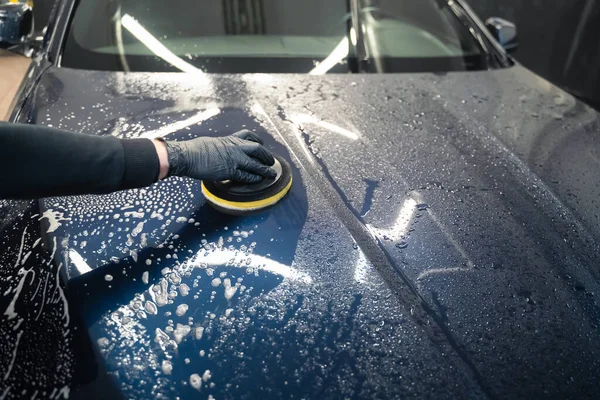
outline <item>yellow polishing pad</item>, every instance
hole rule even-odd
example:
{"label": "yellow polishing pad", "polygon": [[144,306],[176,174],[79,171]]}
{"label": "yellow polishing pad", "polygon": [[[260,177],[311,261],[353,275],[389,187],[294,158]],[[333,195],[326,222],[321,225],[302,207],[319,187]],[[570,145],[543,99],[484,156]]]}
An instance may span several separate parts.
{"label": "yellow polishing pad", "polygon": [[201,190],[204,196],[212,207],[221,212],[233,215],[245,215],[274,205],[284,198],[289,191],[292,185],[292,171],[290,166],[283,158],[276,156],[276,161],[273,167],[278,173],[276,177],[272,179],[266,179],[256,184],[242,184],[230,181],[218,182],[202,182]]}

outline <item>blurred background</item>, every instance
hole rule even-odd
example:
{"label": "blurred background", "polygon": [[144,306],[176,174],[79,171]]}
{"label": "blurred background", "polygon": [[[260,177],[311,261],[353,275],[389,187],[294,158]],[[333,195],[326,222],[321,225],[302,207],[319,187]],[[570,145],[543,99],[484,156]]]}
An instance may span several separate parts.
{"label": "blurred background", "polygon": [[484,20],[490,16],[499,16],[517,24],[519,36],[519,48],[514,55],[520,63],[600,110],[600,0],[469,0],[470,7]]}
{"label": "blurred background", "polygon": [[[469,4],[482,20],[492,16],[501,17],[517,24],[519,36],[519,48],[514,55],[518,61],[533,71],[578,97],[600,111],[600,0],[468,0]],[[34,7],[37,29],[44,26],[53,7],[54,0],[37,0]]]}

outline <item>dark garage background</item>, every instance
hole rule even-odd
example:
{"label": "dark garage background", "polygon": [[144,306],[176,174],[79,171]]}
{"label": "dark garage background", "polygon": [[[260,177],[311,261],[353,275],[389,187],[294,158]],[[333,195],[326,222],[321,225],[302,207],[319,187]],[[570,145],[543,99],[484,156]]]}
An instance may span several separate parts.
{"label": "dark garage background", "polygon": [[[499,16],[516,23],[519,31],[520,47],[515,54],[517,60],[540,75],[600,109],[600,0],[469,0],[468,2],[483,21],[491,16]],[[44,25],[53,6],[53,0],[39,0],[35,2],[36,23],[39,28]]]}
{"label": "dark garage background", "polygon": [[514,54],[518,61],[540,75],[590,103],[600,110],[600,0],[469,0],[469,4],[483,20],[490,16],[499,16],[516,23],[519,32],[520,49]]}

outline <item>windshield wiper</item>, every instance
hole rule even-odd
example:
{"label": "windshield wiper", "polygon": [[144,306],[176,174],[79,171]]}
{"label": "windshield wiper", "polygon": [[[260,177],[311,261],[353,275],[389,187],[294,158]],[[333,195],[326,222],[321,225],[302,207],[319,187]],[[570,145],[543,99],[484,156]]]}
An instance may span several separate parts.
{"label": "windshield wiper", "polygon": [[355,54],[358,64],[358,72],[366,71],[367,69],[366,62],[367,64],[368,56],[364,38],[364,34],[362,28],[362,18],[360,4],[360,0],[350,0],[350,4],[352,20],[352,28],[354,32],[354,35],[350,35],[350,39],[355,39],[356,43],[351,42],[355,49]]}

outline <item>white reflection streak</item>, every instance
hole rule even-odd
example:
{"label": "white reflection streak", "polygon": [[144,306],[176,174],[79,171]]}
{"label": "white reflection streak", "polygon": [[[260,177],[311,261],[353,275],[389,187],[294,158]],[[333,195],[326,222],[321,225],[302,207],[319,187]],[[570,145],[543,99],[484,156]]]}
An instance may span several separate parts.
{"label": "white reflection streak", "polygon": [[200,74],[203,74],[203,71],[188,63],[176,55],[167,48],[149,32],[134,18],[127,14],[125,14],[121,19],[122,26],[126,29],[152,52],[159,57],[168,63],[184,72]]}
{"label": "white reflection streak", "polygon": [[354,140],[358,140],[359,136],[355,133],[339,126],[331,123],[320,120],[313,116],[305,114],[293,114],[290,118],[296,125],[300,126],[303,124],[313,124],[321,127],[326,130],[339,134],[349,139]]}
{"label": "white reflection streak", "polygon": [[355,46],[357,45],[357,37],[355,29],[352,26],[350,29],[350,36],[352,45]]}
{"label": "white reflection streak", "polygon": [[348,40],[345,36],[340,42],[328,56],[312,70],[308,73],[311,75],[322,75],[326,73],[337,64],[348,56],[349,50],[349,44]]}
{"label": "white reflection streak", "polygon": [[[270,125],[277,134],[286,147],[298,162],[302,165],[302,161],[296,154],[293,150],[291,145],[287,141],[283,135],[263,108],[259,103],[255,103],[251,108],[252,113],[257,117],[265,119]],[[307,148],[303,144],[301,136],[300,138],[300,133],[296,125],[293,131],[294,131],[296,138],[299,142],[302,149],[308,158],[309,162],[314,163],[314,160]]]}
{"label": "white reflection streak", "polygon": [[198,124],[207,120],[219,114],[222,111],[218,108],[211,108],[197,114],[190,118],[185,120],[176,122],[165,126],[153,131],[146,132],[139,136],[141,138],[155,139],[156,138],[163,137],[169,134],[176,132],[193,125]]}
{"label": "white reflection streak", "polygon": [[370,283],[369,280],[371,270],[370,265],[361,249],[358,249],[359,254],[356,263],[355,262],[354,274],[353,276],[355,281],[362,284],[366,284]]}
{"label": "white reflection streak", "polygon": [[[386,236],[394,241],[398,240],[408,232],[409,225],[415,213],[417,203],[414,199],[410,198],[404,202],[394,223],[391,228],[385,229],[378,229],[369,224],[366,225],[374,236]],[[354,268],[354,278],[356,282],[365,284],[368,283],[369,269],[369,265],[364,254],[361,250]]]}
{"label": "white reflection streak", "polygon": [[440,230],[446,238],[466,261],[466,267],[435,268],[424,271],[417,276],[418,281],[423,279],[431,275],[444,274],[459,272],[468,272],[473,270],[474,264],[465,250],[460,243],[456,241],[434,214],[430,212],[429,214],[430,218],[434,221]]}
{"label": "white reflection streak", "polygon": [[84,261],[82,257],[76,250],[70,248],[69,253],[69,260],[75,267],[80,274],[81,275],[83,275],[87,273],[92,271],[91,267]]}
{"label": "white reflection streak", "polygon": [[[294,268],[262,256],[253,254],[246,255],[237,251],[232,251],[228,249],[222,249],[213,251],[204,256],[204,250],[202,250],[192,259],[188,262],[192,266],[197,267],[204,263],[210,266],[232,266],[240,268],[252,268],[268,272],[296,282],[302,282],[309,285],[313,282],[312,278],[308,275],[299,271]],[[237,266],[240,261],[250,259],[250,264]],[[233,259],[234,265],[231,262]]]}
{"label": "white reflection streak", "polygon": [[272,75],[263,73],[249,73],[243,75],[243,78],[246,82],[259,84],[262,85],[268,85],[273,83],[275,79]]}
{"label": "white reflection streak", "polygon": [[119,4],[117,11],[114,21],[115,21],[115,36],[116,40],[117,48],[123,69],[124,72],[129,72],[130,68],[125,55],[123,40],[123,27],[121,21],[121,7]]}
{"label": "white reflection streak", "polygon": [[369,224],[366,225],[372,233],[386,236],[394,241],[398,240],[408,232],[408,228],[416,210],[417,202],[413,199],[409,197],[403,204],[393,226],[387,229],[378,229]]}
{"label": "white reflection streak", "polygon": [[471,271],[472,268],[454,267],[450,267],[452,268],[436,268],[427,270],[419,274],[419,275],[416,280],[421,280],[431,275],[446,274],[458,272],[466,272]]}

